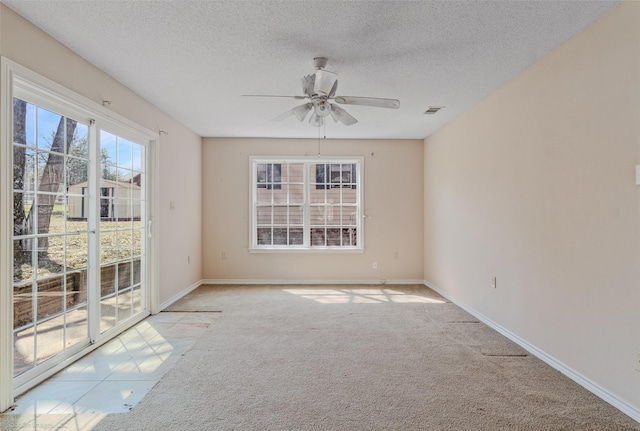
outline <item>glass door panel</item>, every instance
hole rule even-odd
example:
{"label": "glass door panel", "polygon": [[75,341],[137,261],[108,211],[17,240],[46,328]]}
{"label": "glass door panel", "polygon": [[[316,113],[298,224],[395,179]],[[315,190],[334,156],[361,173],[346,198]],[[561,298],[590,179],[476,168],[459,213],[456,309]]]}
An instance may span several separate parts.
{"label": "glass door panel", "polygon": [[100,260],[102,284],[100,299],[101,307],[100,332],[103,333],[141,312],[147,306],[144,300],[145,280],[142,271],[146,257],[146,192],[146,174],[145,149],[143,145],[101,129],[100,133],[101,177],[100,234]]}
{"label": "glass door panel", "polygon": [[87,313],[88,227],[77,201],[83,196],[79,191],[88,186],[88,156],[89,126],[80,122],[16,98],[14,102],[13,132],[13,220],[14,376],[22,375],[70,349],[89,343],[89,321]]}

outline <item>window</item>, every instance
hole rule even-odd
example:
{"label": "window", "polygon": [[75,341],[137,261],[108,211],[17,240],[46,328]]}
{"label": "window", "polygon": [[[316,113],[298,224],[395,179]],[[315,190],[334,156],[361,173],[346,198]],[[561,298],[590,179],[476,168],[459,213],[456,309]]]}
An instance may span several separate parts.
{"label": "window", "polygon": [[363,250],[361,214],[362,190],[361,178],[362,158],[337,159],[299,158],[273,160],[255,157],[251,159],[251,207],[252,211],[251,224],[251,247],[252,251],[270,250]]}

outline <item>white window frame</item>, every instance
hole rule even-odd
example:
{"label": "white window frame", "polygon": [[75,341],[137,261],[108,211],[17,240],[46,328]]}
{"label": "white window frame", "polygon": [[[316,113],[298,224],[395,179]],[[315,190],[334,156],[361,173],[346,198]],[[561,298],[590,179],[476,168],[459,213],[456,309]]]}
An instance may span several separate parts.
{"label": "white window frame", "polygon": [[[333,156],[311,157],[306,156],[296,157],[268,156],[250,156],[249,161],[250,192],[249,207],[250,211],[249,224],[249,253],[364,253],[364,158],[357,156],[351,157]],[[257,224],[257,165],[263,163],[269,164],[276,163],[286,164],[291,163],[304,163],[303,173],[304,181],[304,240],[302,245],[258,245]],[[357,213],[355,220],[358,239],[356,246],[313,246],[309,243],[310,229],[310,190],[316,179],[309,178],[309,165],[314,165],[319,163],[334,164],[356,164],[355,181],[357,193],[356,198]]]}
{"label": "white window frame", "polygon": [[[13,165],[13,98],[28,94],[30,102],[52,110],[64,116],[95,123],[95,127],[90,128],[90,133],[108,124],[108,128],[129,137],[135,137],[140,142],[148,142],[148,156],[151,186],[147,212],[149,221],[155,220],[158,213],[158,148],[159,134],[141,126],[91,100],[72,91],[2,56],[0,63],[1,68],[0,77],[0,206],[4,210],[0,217],[0,302],[0,412],[5,410],[13,404],[14,397],[38,384],[76,360],[103,344],[143,318],[133,320],[116,332],[109,333],[108,337],[92,336],[94,345],[61,359],[56,365],[27,381],[13,377],[13,285],[12,281],[13,261],[12,233]],[[149,263],[148,276],[148,307],[151,313],[159,312],[158,287],[158,227],[156,221],[153,225],[153,234],[150,228],[147,246]],[[99,308],[99,302],[94,299],[92,305]]]}

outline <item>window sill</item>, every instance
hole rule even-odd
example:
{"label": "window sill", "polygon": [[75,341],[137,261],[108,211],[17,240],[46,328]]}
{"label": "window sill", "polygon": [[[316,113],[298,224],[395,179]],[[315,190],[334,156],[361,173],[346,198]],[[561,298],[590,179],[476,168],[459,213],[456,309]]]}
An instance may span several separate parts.
{"label": "window sill", "polygon": [[364,254],[364,248],[250,248],[248,253],[255,254],[318,254]]}

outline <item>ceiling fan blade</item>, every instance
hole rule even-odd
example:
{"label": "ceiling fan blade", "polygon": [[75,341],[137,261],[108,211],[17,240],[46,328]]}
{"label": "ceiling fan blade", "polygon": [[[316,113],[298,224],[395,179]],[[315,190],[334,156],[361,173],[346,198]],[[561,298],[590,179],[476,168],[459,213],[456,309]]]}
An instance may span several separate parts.
{"label": "ceiling fan blade", "polygon": [[337,78],[336,80],[333,85],[333,86],[330,91],[327,97],[329,98],[333,98],[337,90],[338,82]]}
{"label": "ceiling fan blade", "polygon": [[336,103],[345,104],[358,105],[375,107],[395,109],[399,108],[400,105],[400,101],[396,99],[374,98],[368,97],[340,96],[336,96],[334,99]]}
{"label": "ceiling fan blade", "polygon": [[331,105],[332,107],[330,112],[333,119],[336,122],[340,121],[342,123],[347,126],[352,125],[359,121],[352,116],[348,112],[340,107],[336,105]]}
{"label": "ceiling fan blade", "polygon": [[297,106],[283,113],[272,119],[272,121],[280,121],[285,119],[291,116],[291,115],[295,115],[301,123],[305,118],[308,113],[312,108],[312,103],[307,103],[302,105]]}
{"label": "ceiling fan blade", "polygon": [[285,119],[289,117],[294,114],[294,113],[293,109],[290,109],[279,115],[271,120],[272,121],[280,121]]}
{"label": "ceiling fan blade", "polygon": [[241,97],[251,97],[280,98],[290,98],[302,100],[307,98],[307,96],[297,96],[277,95],[241,95]]}
{"label": "ceiling fan blade", "polygon": [[324,123],[324,117],[317,116],[315,112],[314,111],[310,117],[309,123],[313,126],[315,127],[319,127],[323,125]]}
{"label": "ceiling fan blade", "polygon": [[310,103],[305,103],[307,104],[300,105],[296,107],[295,107],[291,110],[293,114],[297,117],[300,122],[302,122],[310,111],[311,111],[313,105]]}

